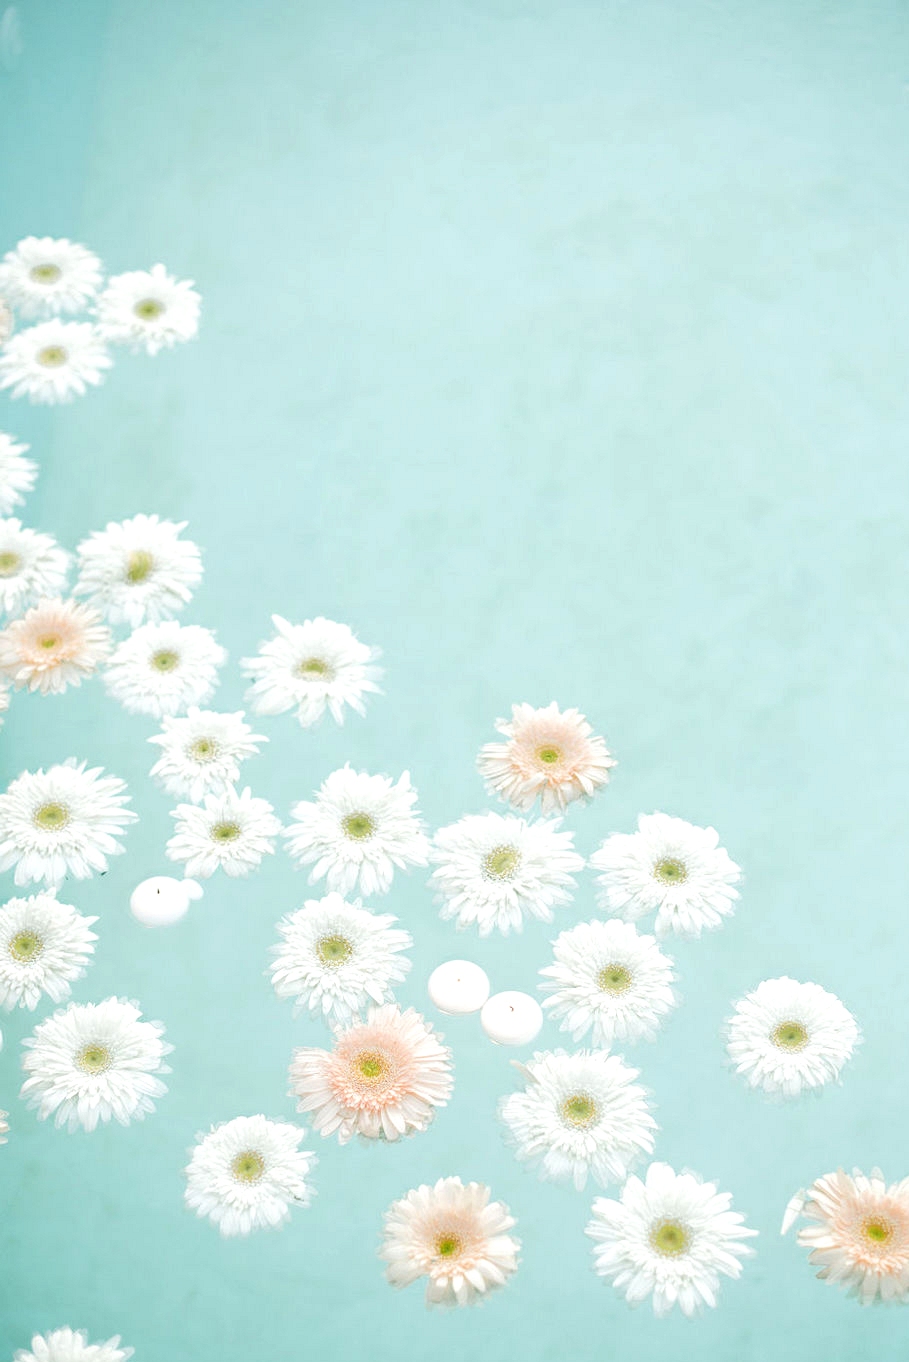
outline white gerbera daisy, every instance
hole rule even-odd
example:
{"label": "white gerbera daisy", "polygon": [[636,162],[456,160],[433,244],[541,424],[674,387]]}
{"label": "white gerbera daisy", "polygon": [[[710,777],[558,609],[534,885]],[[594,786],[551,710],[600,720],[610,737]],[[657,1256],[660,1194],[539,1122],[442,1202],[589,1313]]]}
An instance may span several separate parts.
{"label": "white gerbera daisy", "polygon": [[541,989],[549,995],[543,1005],[576,1042],[589,1034],[593,1045],[608,1047],[615,1041],[653,1040],[663,1019],[678,1001],[672,987],[675,976],[673,962],[661,952],[653,937],[639,934],[632,924],[614,920],[582,923],[561,933],[553,943],[554,963],[541,969]]}
{"label": "white gerbera daisy", "polygon": [[163,1041],[163,1025],[142,1020],[137,1003],[111,997],[98,1004],[72,1004],[42,1021],[24,1042],[23,1068],[28,1075],[19,1095],[36,1110],[40,1120],[55,1115],[55,1125],[94,1130],[99,1121],[108,1122],[113,1118],[124,1125],[154,1110],[154,1101],[166,1092],[166,1086],[158,1075],[169,1072],[162,1059],[173,1047]]}
{"label": "white gerbera daisy", "polygon": [[458,1306],[470,1305],[504,1284],[517,1271],[520,1242],[509,1233],[516,1223],[503,1202],[491,1202],[489,1187],[474,1182],[464,1185],[458,1177],[441,1178],[432,1186],[422,1184],[391,1205],[384,1218],[384,1237],[379,1257],[386,1263],[386,1278],[393,1287],[405,1287],[421,1277],[427,1277],[426,1299],[427,1305]]}
{"label": "white gerbera daisy", "polygon": [[80,312],[94,296],[101,282],[101,263],[97,256],[85,247],[65,239],[39,238],[32,236],[23,239],[0,260],[0,292],[25,318]]}
{"label": "white gerbera daisy", "polygon": [[82,880],[107,870],[108,857],[124,851],[119,841],[126,824],[136,820],[136,813],[124,807],[129,801],[124,781],[104,774],[101,768],[86,769],[86,763],[70,759],[45,771],[26,772],[12,781],[0,798],[0,871],[15,867],[15,884],[20,885],[43,881],[50,886],[59,884],[68,873]]}
{"label": "white gerbera daisy", "polygon": [[143,350],[150,355],[195,337],[198,331],[201,299],[191,280],[178,280],[168,273],[164,265],[159,263],[147,271],[130,271],[110,278],[98,299],[97,310],[99,330],[106,339]]}
{"label": "white gerbera daisy", "polygon": [[231,788],[222,794],[206,796],[203,806],[180,804],[172,814],[176,821],[175,833],[166,845],[166,855],[171,860],[183,863],[186,876],[193,878],[209,878],[219,867],[230,877],[243,877],[259,866],[264,856],[274,852],[276,835],[281,831],[281,824],[267,800],[254,797],[248,788],[239,793]]}
{"label": "white gerbera daisy", "polygon": [[133,628],[145,622],[156,622],[173,617],[185,607],[202,578],[201,554],[196,544],[180,537],[187,524],[158,519],[157,515],[140,514],[121,522],[109,522],[103,531],[96,531],[78,545],[79,574],[73,594],[84,595],[113,624],[125,623]]}
{"label": "white gerbera daisy", "polygon": [[291,1094],[298,1099],[298,1111],[311,1113],[313,1128],[325,1138],[336,1133],[340,1144],[345,1144],[356,1134],[366,1139],[394,1140],[427,1129],[438,1107],[445,1106],[452,1090],[452,1055],[439,1036],[413,1008],[403,1012],[393,1003],[370,1009],[366,1019],[337,1032],[333,1051],[306,1047],[294,1051],[290,1068]]}
{"label": "white gerbera daisy", "polygon": [[435,833],[430,859],[436,864],[431,880],[442,902],[440,917],[456,920],[459,929],[476,924],[482,937],[496,929],[507,935],[512,928],[521,932],[525,915],[547,922],[552,920],[554,908],[569,902],[575,887],[574,875],[584,866],[584,859],[574,849],[572,832],[559,831],[561,819],[545,820],[530,824],[521,818],[490,813],[465,817]]}
{"label": "white gerbera daisy", "polygon": [[678,1175],[665,1163],[651,1163],[643,1183],[636,1175],[629,1178],[617,1200],[598,1198],[593,1202],[593,1217],[585,1232],[595,1241],[594,1256],[596,1273],[610,1282],[634,1306],[651,1296],[655,1316],[666,1316],[676,1303],[687,1317],[695,1314],[703,1305],[715,1307],[721,1274],[737,1279],[742,1269],[741,1259],[753,1252],[742,1240],[757,1233],[745,1225],[743,1216],[731,1210],[731,1194],[718,1192],[714,1183],[705,1183],[689,1171]]}
{"label": "white gerbera daisy", "polygon": [[69,554],[58,545],[52,536],[23,527],[17,518],[0,519],[0,609],[11,615],[19,614],[26,606],[41,598],[58,596],[65,587],[70,558]]}
{"label": "white gerbera daisy", "polygon": [[92,324],[51,320],[15,333],[0,350],[0,390],[11,389],[12,398],[27,396],[32,403],[55,404],[68,402],[76,395],[83,395],[88,387],[99,385],[113,362],[95,328]]}
{"label": "white gerbera daisy", "polygon": [[31,1341],[31,1350],[17,1350],[13,1362],[125,1362],[134,1355],[134,1348],[120,1346],[121,1341],[118,1335],[100,1343],[88,1344],[86,1331],[75,1331],[67,1327],[41,1335],[34,1335]]}
{"label": "white gerbera daisy", "polygon": [[306,1009],[330,1022],[348,1023],[370,1003],[381,1004],[393,1000],[393,986],[404,980],[412,963],[403,953],[413,945],[410,933],[392,926],[397,920],[393,915],[377,915],[364,909],[359,900],[350,904],[334,892],[319,900],[308,900],[302,908],[285,916],[277,925],[283,942],[272,949],[275,958],[268,971],[277,996],[295,999],[297,1012]]}
{"label": "white gerbera daisy", "polygon": [[801,983],[787,977],[765,980],[755,990],[735,1004],[735,1013],[727,1024],[729,1057],[751,1086],[784,1098],[794,1098],[807,1089],[816,1089],[837,1079],[859,1041],[859,1029],[853,1016],[836,996],[814,983]]}
{"label": "white gerbera daisy", "polygon": [[218,682],[218,670],[226,661],[227,653],[217,642],[211,630],[196,625],[182,626],[173,621],[141,625],[117,647],[106,669],[104,679],[109,694],[121,703],[128,712],[149,715],[157,718],[177,714],[191,705],[199,705],[212,697]]}
{"label": "white gerbera daisy", "polygon": [[317,1159],[313,1152],[298,1149],[305,1130],[292,1124],[268,1120],[262,1115],[235,1118],[199,1136],[186,1171],[185,1204],[200,1216],[211,1220],[224,1236],[245,1235],[256,1229],[277,1227],[289,1219],[291,1206],[309,1206],[314,1192],[308,1177]]}
{"label": "white gerbera daisy", "polygon": [[33,460],[23,457],[30,446],[16,442],[7,434],[0,431],[0,516],[7,516],[24,498],[33,488],[37,477],[38,466]]}
{"label": "white gerbera daisy", "polygon": [[476,763],[489,791],[522,811],[529,810],[539,796],[543,813],[561,812],[571,803],[581,798],[589,798],[609,781],[609,770],[617,764],[602,738],[593,734],[591,726],[577,708],[560,711],[554,701],[538,710],[526,703],[513,705],[511,720],[498,720],[495,726],[507,741],[484,744]]}
{"label": "white gerbera daisy", "polygon": [[720,844],[716,829],[697,827],[681,819],[656,813],[639,816],[636,834],[611,834],[589,860],[599,872],[600,904],[603,910],[632,921],[656,910],[655,931],[658,938],[670,933],[697,938],[703,929],[719,927],[724,917],[730,915],[740,892],[735,887],[742,873]]}
{"label": "white gerbera daisy", "polygon": [[161,755],[151,769],[151,774],[169,795],[199,803],[209,794],[223,794],[239,779],[241,762],[258,753],[258,745],[268,739],[254,733],[244,721],[244,712],[222,713],[191,707],[185,717],[163,717],[162,732],[147,740],[161,748]]}
{"label": "white gerbera daisy", "polygon": [[358,887],[365,896],[389,891],[395,868],[427,864],[428,842],[414,808],[417,796],[407,771],[394,783],[390,777],[354,772],[348,764],[328,775],[313,802],[301,801],[290,810],[294,822],[285,829],[289,854],[303,866],[311,865],[310,883],[325,878],[328,889],[345,895]]}
{"label": "white gerbera daisy", "polygon": [[67,687],[80,685],[83,678],[92,676],[110,652],[111,634],[96,612],[81,604],[56,598],[42,600],[21,618],[13,621],[0,634],[0,675],[16,686],[45,694],[62,693]]}
{"label": "white gerbera daisy", "polygon": [[625,1180],[631,1167],[653,1150],[655,1124],[645,1090],[635,1081],[640,1072],[626,1065],[621,1058],[603,1051],[581,1051],[570,1055],[561,1050],[536,1053],[530,1062],[514,1065],[526,1079],[525,1091],[504,1097],[498,1110],[521,1159],[539,1164],[541,1178],[556,1181],[572,1180],[579,1191],[584,1188],[589,1173],[601,1185]]}
{"label": "white gerbera daisy", "polygon": [[294,626],[278,615],[272,615],[276,636],[262,644],[257,657],[242,659],[241,666],[245,675],[254,681],[247,695],[256,714],[276,715],[296,707],[298,720],[304,728],[319,721],[327,707],[338,724],[343,723],[345,704],[361,714],[365,713],[364,694],[380,692],[377,682],[382,673],[374,663],[379,654],[379,649],[360,643],[348,626],[319,617]]}
{"label": "white gerbera daisy", "polygon": [[0,1004],[8,1011],[17,1006],[34,1010],[44,994],[57,1004],[70,995],[71,982],[83,976],[93,952],[97,935],[90,930],[98,918],[82,916],[74,907],[59,902],[53,894],[44,893],[25,898],[13,898],[0,908]]}

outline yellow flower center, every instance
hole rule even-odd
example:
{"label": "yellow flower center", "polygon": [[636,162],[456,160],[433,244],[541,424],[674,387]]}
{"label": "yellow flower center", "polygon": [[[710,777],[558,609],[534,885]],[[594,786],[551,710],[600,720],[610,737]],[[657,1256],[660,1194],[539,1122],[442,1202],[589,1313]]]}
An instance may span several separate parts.
{"label": "yellow flower center", "polygon": [[658,861],[653,867],[653,876],[664,884],[671,885],[684,883],[688,877],[687,867],[681,860],[671,857],[666,857]]}
{"label": "yellow flower center", "polygon": [[165,312],[165,306],[160,300],[152,298],[147,298],[141,300],[134,305],[134,312],[137,317],[144,321],[155,320]]}
{"label": "yellow flower center", "polygon": [[25,964],[29,963],[38,957],[43,949],[43,942],[34,930],[25,928],[18,931],[9,942],[9,953],[16,962]]}
{"label": "yellow flower center", "polygon": [[58,831],[64,828],[69,821],[69,810],[63,805],[57,802],[48,802],[34,811],[33,821],[36,826],[46,831]]}
{"label": "yellow flower center", "polygon": [[303,679],[308,680],[329,681],[333,679],[334,675],[333,669],[325,660],[318,657],[310,657],[300,662],[297,668],[297,674]]}
{"label": "yellow flower center", "polygon": [[802,1023],[794,1020],[788,1020],[780,1023],[773,1032],[771,1038],[773,1044],[784,1051],[797,1052],[803,1049],[809,1038],[807,1030]]}
{"label": "yellow flower center", "polygon": [[562,754],[559,748],[553,745],[544,745],[538,749],[536,755],[539,762],[547,766],[552,766],[557,764],[561,759]]}
{"label": "yellow flower center", "polygon": [[599,989],[613,995],[619,995],[625,992],[631,987],[632,979],[630,971],[623,965],[616,963],[610,963],[602,968],[597,977],[597,982]]}
{"label": "yellow flower center", "polygon": [[7,578],[14,575],[20,567],[21,561],[20,555],[10,550],[0,551],[0,577]]}
{"label": "yellow flower center", "polygon": [[892,1239],[894,1232],[893,1225],[883,1218],[872,1218],[864,1222],[862,1228],[866,1238],[876,1246],[883,1246]]}
{"label": "yellow flower center", "polygon": [[436,1238],[436,1255],[441,1258],[448,1259],[454,1258],[460,1255],[463,1247],[461,1239],[458,1234],[452,1231],[444,1231]]}
{"label": "yellow flower center", "polygon": [[265,1160],[259,1152],[254,1150],[246,1150],[237,1154],[231,1162],[231,1173],[236,1181],[246,1184],[253,1184],[259,1181],[265,1172]]}
{"label": "yellow flower center", "polygon": [[200,737],[193,741],[189,747],[188,752],[192,759],[201,763],[206,763],[214,759],[218,753],[218,745],[212,738]]}
{"label": "yellow flower center", "polygon": [[210,835],[213,841],[224,844],[236,840],[241,834],[241,828],[238,823],[231,821],[221,821],[216,823],[212,826]]}
{"label": "yellow flower center", "polygon": [[112,1061],[111,1053],[107,1047],[98,1043],[90,1043],[81,1050],[76,1057],[75,1062],[78,1068],[90,1075],[100,1075],[110,1068]]}
{"label": "yellow flower center", "polygon": [[42,636],[38,640],[38,646],[43,650],[49,652],[58,647],[60,643],[60,638],[56,635],[50,634]]}
{"label": "yellow flower center", "polygon": [[596,1121],[598,1114],[597,1104],[591,1097],[585,1094],[575,1094],[568,1097],[562,1102],[560,1110],[563,1121],[572,1126],[579,1129],[587,1129]]}
{"label": "yellow flower center", "polygon": [[483,867],[484,875],[488,878],[504,881],[512,878],[521,863],[521,856],[519,851],[516,847],[508,845],[494,847],[483,859]]}
{"label": "yellow flower center", "polygon": [[172,650],[161,650],[152,655],[151,661],[151,665],[153,669],[163,673],[168,673],[174,670],[178,667],[180,659],[178,653]]}
{"label": "yellow flower center", "polygon": [[30,279],[35,282],[43,285],[52,284],[58,281],[61,277],[62,273],[61,269],[58,265],[51,263],[44,263],[32,267],[29,272]]}
{"label": "yellow flower center", "polygon": [[378,1085],[386,1080],[390,1072],[390,1066],[386,1057],[378,1051],[363,1051],[355,1056],[353,1063],[359,1079],[369,1085]]}
{"label": "yellow flower center", "polygon": [[317,944],[317,953],[322,963],[327,966],[337,966],[343,964],[351,957],[353,950],[351,943],[341,935],[330,935],[320,939]]}
{"label": "yellow flower center", "polygon": [[369,839],[375,831],[375,820],[369,815],[363,812],[356,812],[348,815],[342,820],[342,828],[346,835],[354,840],[361,841]]}
{"label": "yellow flower center", "polygon": [[36,357],[37,362],[47,368],[59,367],[66,363],[68,356],[67,350],[63,346],[57,345],[49,345],[38,351]]}
{"label": "yellow flower center", "polygon": [[140,549],[129,554],[126,562],[125,579],[129,584],[140,584],[147,580],[154,568],[155,562],[151,553],[146,550]]}
{"label": "yellow flower center", "polygon": [[678,1220],[666,1219],[658,1222],[652,1227],[649,1235],[651,1247],[662,1256],[671,1257],[678,1257],[684,1255],[690,1247],[690,1234],[687,1228]]}

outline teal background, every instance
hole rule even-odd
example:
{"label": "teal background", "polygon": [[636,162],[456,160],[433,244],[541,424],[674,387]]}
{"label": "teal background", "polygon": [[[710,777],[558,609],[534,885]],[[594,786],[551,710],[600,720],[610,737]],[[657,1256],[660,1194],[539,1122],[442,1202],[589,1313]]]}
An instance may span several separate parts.
{"label": "teal background", "polygon": [[[778,1221],[792,1191],[842,1163],[907,1175],[906,1007],[907,553],[909,10],[901,0],[436,0],[321,0],[22,0],[23,57],[0,78],[3,126],[2,249],[29,232],[86,240],[115,272],[163,261],[205,295],[199,342],[158,358],[122,358],[102,389],[52,412],[3,400],[0,427],[29,440],[42,473],[23,518],[72,546],[91,529],[142,510],[186,520],[205,553],[206,578],[184,620],[213,626],[232,656],[216,703],[239,708],[244,688],[235,663],[267,634],[270,612],[340,618],[384,650],[387,692],[362,719],[302,732],[290,716],[262,722],[272,742],[245,772],[282,815],[345,759],[369,771],[410,769],[432,827],[486,807],[473,756],[513,700],[581,706],[621,760],[608,791],[568,817],[583,852],[654,807],[716,827],[748,876],[739,911],[720,933],[675,947],[684,1001],[656,1044],[632,1049],[659,1107],[658,1157],[716,1179],[761,1232],[757,1257],[698,1322],[632,1311],[593,1275],[584,1230],[592,1195],[538,1182],[504,1148],[493,1110],[513,1082],[509,1052],[487,1044],[475,1018],[443,1023],[458,1064],[455,1097],[430,1131],[399,1148],[318,1146],[318,1199],[281,1232],[226,1242],[182,1208],[182,1167],[196,1131],[243,1112],[291,1118],[285,1073],[291,1048],[322,1033],[275,999],[263,974],[278,917],[304,900],[305,879],[281,853],[247,883],[216,878],[181,926],[148,933],[126,911],[132,885],[167,868],[168,802],[147,780],[154,723],[125,715],[95,684],[53,700],[17,696],[2,738],[3,778],[75,754],[127,778],[141,819],[107,877],[71,887],[71,901],[101,917],[96,961],[74,997],[134,996],[175,1044],[169,1094],[145,1123],[70,1136],[36,1120],[18,1100],[20,1041],[37,1019],[21,1012],[3,1021],[0,1104],[12,1110],[10,1143],[0,1151],[0,1358],[63,1322],[135,1345],[137,1362],[236,1362],[249,1357],[506,1362],[705,1357],[717,1362],[903,1359],[906,1316],[860,1307],[820,1283]],[[392,1295],[374,1256],[384,1207],[412,1185],[450,1173],[486,1181],[518,1216],[524,1262],[509,1288],[478,1311],[430,1315],[418,1287]],[[732,998],[782,972],[821,982],[856,1012],[866,1036],[843,1086],[790,1107],[764,1103],[728,1074],[719,1032]],[[400,999],[423,1007],[429,969],[452,954],[479,959],[498,987],[533,988],[554,930],[532,923],[521,938],[483,942],[439,922],[420,872],[399,878],[385,901],[415,934],[414,971]],[[590,873],[559,927],[594,914]]]}

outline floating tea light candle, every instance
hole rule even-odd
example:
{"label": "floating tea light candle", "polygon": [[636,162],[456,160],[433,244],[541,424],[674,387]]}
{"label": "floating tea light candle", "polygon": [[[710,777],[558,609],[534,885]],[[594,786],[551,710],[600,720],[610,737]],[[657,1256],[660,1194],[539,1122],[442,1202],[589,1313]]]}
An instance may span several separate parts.
{"label": "floating tea light candle", "polygon": [[439,1010],[449,1015],[465,1015],[479,1011],[485,1005],[490,993],[490,982],[484,970],[474,962],[463,960],[450,960],[438,966],[432,973],[428,982],[428,991],[430,999]]}
{"label": "floating tea light candle", "polygon": [[204,889],[193,879],[179,879],[163,876],[156,876],[145,880],[134,889],[130,898],[130,911],[139,922],[148,927],[166,926],[178,922],[187,912],[191,902],[202,897]]}
{"label": "floating tea light candle", "polygon": [[543,1022],[543,1013],[537,1001],[528,994],[517,991],[507,991],[492,995],[482,1008],[480,1019],[483,1030],[495,1044],[514,1046],[526,1045],[533,1041],[539,1033]]}

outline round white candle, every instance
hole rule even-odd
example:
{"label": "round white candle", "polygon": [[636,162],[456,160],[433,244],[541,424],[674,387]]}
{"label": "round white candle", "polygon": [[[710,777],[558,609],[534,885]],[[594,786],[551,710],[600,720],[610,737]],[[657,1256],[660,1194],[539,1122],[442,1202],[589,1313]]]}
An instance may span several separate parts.
{"label": "round white candle", "polygon": [[474,962],[463,960],[450,960],[438,966],[432,973],[428,982],[428,992],[431,1000],[440,1011],[452,1015],[465,1015],[480,1010],[487,1001],[490,991],[489,979],[484,970]]}
{"label": "round white candle", "polygon": [[156,876],[143,881],[133,891],[130,898],[130,911],[139,922],[148,927],[157,927],[171,925],[181,919],[188,911],[191,901],[201,898],[203,894],[202,887],[192,879],[178,879],[165,876]]}
{"label": "round white candle", "polygon": [[528,994],[517,991],[507,991],[491,996],[482,1008],[480,1019],[484,1031],[493,1042],[500,1045],[516,1046],[530,1044],[539,1033],[543,1022],[542,1009],[536,1000]]}

